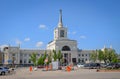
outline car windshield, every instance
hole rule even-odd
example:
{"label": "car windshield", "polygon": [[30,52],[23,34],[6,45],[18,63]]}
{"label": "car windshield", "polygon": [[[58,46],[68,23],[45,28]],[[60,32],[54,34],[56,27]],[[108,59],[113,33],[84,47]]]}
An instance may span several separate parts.
{"label": "car windshield", "polygon": [[10,69],[8,67],[4,67],[4,69]]}

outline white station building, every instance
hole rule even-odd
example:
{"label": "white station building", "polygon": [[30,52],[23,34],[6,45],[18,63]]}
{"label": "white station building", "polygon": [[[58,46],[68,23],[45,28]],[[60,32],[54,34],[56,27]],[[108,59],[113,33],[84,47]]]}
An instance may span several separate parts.
{"label": "white station building", "polygon": [[10,46],[4,47],[3,54],[4,52],[4,56],[2,57],[4,57],[2,61],[5,61],[2,63],[7,64],[9,64],[13,59],[14,57],[15,62],[14,60],[14,64],[32,64],[32,62],[28,59],[30,59],[30,55],[34,52],[36,52],[38,57],[44,55],[44,52],[47,51],[48,54],[50,52],[48,51],[57,50],[55,51],[61,50],[62,55],[63,53],[64,63],[70,64],[68,63],[85,63],[90,62],[90,53],[91,53],[96,50],[80,50],[77,46],[77,42],[76,40],[72,40],[67,37],[67,28],[63,26],[62,19],[62,10],[60,10],[59,22],[57,27],[54,30],[54,39],[50,42],[48,44],[46,50],[38,50],[25,49],[21,49],[20,46],[16,47]]}

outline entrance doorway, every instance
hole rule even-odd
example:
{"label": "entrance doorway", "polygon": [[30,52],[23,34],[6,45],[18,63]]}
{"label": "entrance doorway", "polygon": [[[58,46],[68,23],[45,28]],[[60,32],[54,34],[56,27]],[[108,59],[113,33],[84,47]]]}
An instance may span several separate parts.
{"label": "entrance doorway", "polygon": [[74,64],[78,63],[76,62],[76,58],[72,58],[73,65]]}

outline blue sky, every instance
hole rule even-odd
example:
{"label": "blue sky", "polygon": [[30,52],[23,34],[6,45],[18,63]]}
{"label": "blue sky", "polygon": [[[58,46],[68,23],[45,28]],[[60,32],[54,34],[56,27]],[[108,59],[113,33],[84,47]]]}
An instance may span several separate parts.
{"label": "blue sky", "polygon": [[120,4],[120,0],[0,0],[0,37],[1,35],[0,41],[0,45],[10,44],[11,46],[15,46],[19,43],[21,44],[21,48],[30,48],[35,49],[33,48],[45,49],[48,42],[52,40],[53,40],[53,31],[57,26],[59,18],[59,9],[62,9],[63,14],[63,25],[68,28],[68,38],[72,39],[77,40],[79,49],[100,49],[104,47],[105,44],[107,48],[111,46],[110,45],[118,52],[116,53],[120,53]]}

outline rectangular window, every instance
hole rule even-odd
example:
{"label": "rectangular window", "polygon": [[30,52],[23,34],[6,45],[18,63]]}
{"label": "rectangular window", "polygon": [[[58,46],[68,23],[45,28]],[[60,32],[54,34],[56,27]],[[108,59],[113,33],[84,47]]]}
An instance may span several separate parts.
{"label": "rectangular window", "polygon": [[15,56],[15,54],[12,54],[12,56]]}
{"label": "rectangular window", "polygon": [[64,30],[60,30],[60,37],[64,37]]}
{"label": "rectangular window", "polygon": [[84,57],[84,54],[81,55]]}
{"label": "rectangular window", "polygon": [[31,60],[29,60],[29,63],[31,63]]}
{"label": "rectangular window", "polygon": [[82,63],[84,63],[84,58],[82,58]]}
{"label": "rectangular window", "polygon": [[25,58],[24,63],[25,65],[27,60]]}
{"label": "rectangular window", "polygon": [[80,64],[81,61],[79,57],[78,61]]}
{"label": "rectangular window", "polygon": [[32,54],[29,54],[29,58],[31,55]]}
{"label": "rectangular window", "polygon": [[68,54],[66,53],[65,52],[64,57],[68,57]]}
{"label": "rectangular window", "polygon": [[24,54],[25,58],[27,55],[28,54]]}
{"label": "rectangular window", "polygon": [[23,56],[23,54],[20,54],[20,56]]}

